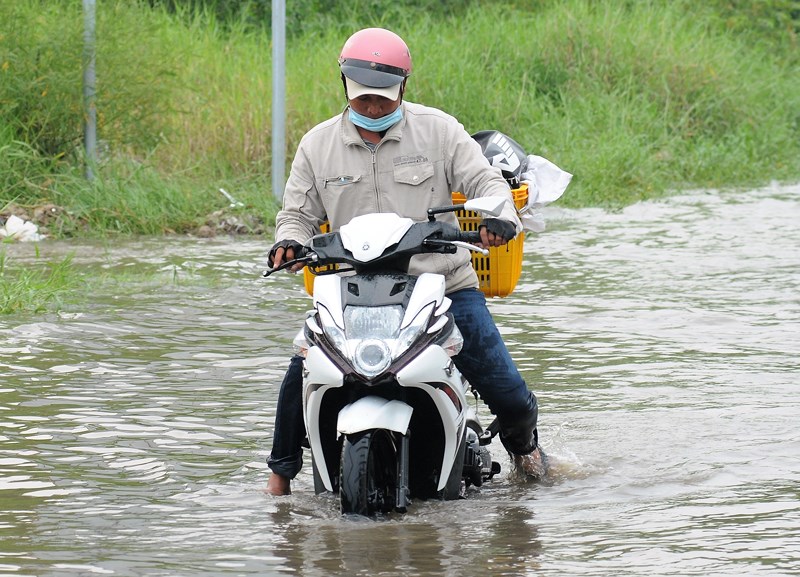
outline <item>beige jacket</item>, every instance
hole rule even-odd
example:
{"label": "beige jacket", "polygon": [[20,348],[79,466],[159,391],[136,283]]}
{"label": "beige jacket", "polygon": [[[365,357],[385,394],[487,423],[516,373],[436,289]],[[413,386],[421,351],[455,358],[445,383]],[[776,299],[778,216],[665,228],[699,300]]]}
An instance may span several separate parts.
{"label": "beige jacket", "polygon": [[[416,221],[425,221],[428,207],[452,205],[452,191],[460,191],[468,198],[487,196],[504,196],[509,200],[501,218],[514,223],[518,233],[522,230],[508,185],[498,168],[490,166],[479,146],[456,119],[440,110],[408,102],[403,102],[403,119],[389,130],[373,152],[364,142],[348,117],[348,110],[314,127],[302,138],[294,159],[284,193],[282,210],[277,214],[275,240],[291,239],[303,243],[320,231],[319,226],[327,220],[334,231],[357,216],[377,212],[393,212]],[[434,272],[445,275],[448,292],[479,285],[468,250],[460,249],[454,255],[429,254],[413,256],[410,273]],[[455,213],[439,214],[438,219],[457,225]]]}

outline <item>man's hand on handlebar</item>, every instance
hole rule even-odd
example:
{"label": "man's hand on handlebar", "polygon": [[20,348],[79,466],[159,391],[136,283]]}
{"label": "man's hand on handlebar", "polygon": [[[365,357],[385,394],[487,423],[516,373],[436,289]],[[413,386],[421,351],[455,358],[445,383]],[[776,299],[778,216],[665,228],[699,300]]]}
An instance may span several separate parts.
{"label": "man's hand on handlebar", "polygon": [[504,220],[491,218],[484,219],[479,228],[481,239],[481,243],[483,247],[498,247],[506,244],[516,236],[516,229],[512,223]]}
{"label": "man's hand on handlebar", "polygon": [[[291,261],[304,255],[304,247],[296,241],[288,239],[276,242],[270,250],[268,256],[268,265],[273,269],[278,267],[285,262]],[[305,263],[297,263],[289,268],[294,272],[301,270],[305,265]]]}

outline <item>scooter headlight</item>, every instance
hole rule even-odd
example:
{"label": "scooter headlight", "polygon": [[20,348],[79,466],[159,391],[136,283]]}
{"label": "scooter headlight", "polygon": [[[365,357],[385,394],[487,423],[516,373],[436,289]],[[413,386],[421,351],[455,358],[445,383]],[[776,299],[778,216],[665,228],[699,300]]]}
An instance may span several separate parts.
{"label": "scooter headlight", "polygon": [[393,362],[403,355],[427,328],[429,319],[434,310],[434,303],[430,303],[421,309],[414,319],[401,329],[404,318],[404,308],[399,305],[373,306],[347,306],[343,312],[343,327],[338,326],[329,311],[320,306],[319,313],[319,330],[327,336],[330,343],[352,366],[358,373],[368,378],[376,377],[389,368]]}
{"label": "scooter headlight", "polygon": [[366,339],[359,342],[356,347],[353,359],[355,367],[362,375],[369,377],[373,377],[378,375],[386,369],[390,365],[392,358],[388,345],[383,341],[375,339]]}
{"label": "scooter headlight", "polygon": [[346,306],[344,313],[344,320],[345,330],[348,339],[364,340],[369,338],[386,340],[396,338],[403,316],[403,308],[397,305],[371,307],[361,306]]}

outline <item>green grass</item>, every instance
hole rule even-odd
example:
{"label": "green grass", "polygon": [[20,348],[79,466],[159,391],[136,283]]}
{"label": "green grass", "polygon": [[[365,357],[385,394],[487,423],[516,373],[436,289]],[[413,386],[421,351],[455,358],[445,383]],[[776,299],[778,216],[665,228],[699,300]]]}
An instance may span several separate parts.
{"label": "green grass", "polygon": [[0,314],[7,314],[23,312],[39,312],[61,308],[62,298],[73,294],[81,282],[71,263],[70,256],[58,262],[41,262],[36,267],[15,268],[11,266],[5,253],[0,251]]}
{"label": "green grass", "polygon": [[21,263],[8,255],[0,243],[0,315],[51,312],[78,308],[85,311],[90,299],[95,294],[110,294],[118,297],[134,295],[143,290],[150,291],[167,285],[218,289],[224,282],[215,270],[201,270],[179,257],[166,268],[162,262],[155,265],[140,262],[133,266],[129,263],[112,263],[97,266],[75,265],[72,254],[57,260],[41,258],[37,245],[34,261]]}
{"label": "green grass", "polygon": [[[486,3],[450,0],[446,10],[414,8],[414,2],[356,2],[360,8],[321,0],[305,0],[294,5],[287,45],[287,160],[305,131],[345,106],[335,59],[344,40],[353,30],[370,25],[392,26],[411,46],[415,69],[409,83],[407,99],[439,107],[457,116],[470,132],[490,128],[505,131],[532,153],[543,155],[575,175],[560,205],[617,207],[685,188],[755,186],[770,180],[800,180],[800,68],[797,42],[798,2],[791,0],[709,2],[701,6],[684,1],[548,0]],[[145,3],[114,0],[98,3],[97,99],[101,161],[92,184],[83,178],[81,90],[82,4],[68,0],[18,0],[0,3],[0,211],[11,202],[27,208],[51,202],[66,209],[50,233],[54,236],[183,233],[195,230],[210,212],[229,209],[220,187],[247,205],[243,210],[271,223],[277,208],[271,189],[271,44],[268,30],[251,17],[219,21],[206,13],[152,9]]]}

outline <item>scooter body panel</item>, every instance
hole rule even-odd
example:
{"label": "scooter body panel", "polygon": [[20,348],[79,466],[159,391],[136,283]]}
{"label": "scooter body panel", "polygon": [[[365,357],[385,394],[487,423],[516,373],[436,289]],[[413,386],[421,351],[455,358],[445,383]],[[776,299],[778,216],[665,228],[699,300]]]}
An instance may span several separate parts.
{"label": "scooter body panel", "polygon": [[439,480],[438,490],[443,489],[452,470],[458,447],[466,426],[466,413],[468,406],[461,376],[450,358],[440,346],[429,346],[397,374],[398,383],[402,386],[424,389],[431,397],[439,412],[445,434],[445,444],[441,467],[442,473]]}

